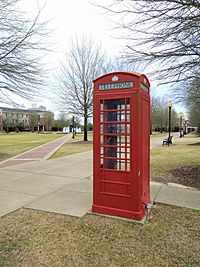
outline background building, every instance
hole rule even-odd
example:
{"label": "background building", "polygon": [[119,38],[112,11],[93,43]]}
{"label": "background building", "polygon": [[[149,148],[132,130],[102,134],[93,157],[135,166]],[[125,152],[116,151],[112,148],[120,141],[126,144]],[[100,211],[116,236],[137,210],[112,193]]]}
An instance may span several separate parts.
{"label": "background building", "polygon": [[20,109],[14,108],[0,107],[0,131],[6,130],[7,132],[12,131],[51,131],[54,118],[54,114],[50,111],[46,111],[46,108],[42,106],[36,109],[32,108],[33,109]]}

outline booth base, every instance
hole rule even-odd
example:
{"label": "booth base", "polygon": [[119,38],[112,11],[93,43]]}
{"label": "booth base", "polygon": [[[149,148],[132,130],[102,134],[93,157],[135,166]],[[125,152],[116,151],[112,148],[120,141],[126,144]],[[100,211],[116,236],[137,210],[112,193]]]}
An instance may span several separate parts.
{"label": "booth base", "polygon": [[122,218],[132,220],[142,221],[145,216],[145,210],[141,210],[140,212],[137,212],[125,210],[108,207],[105,207],[97,205],[92,205],[92,212],[95,213],[105,215],[113,216]]}

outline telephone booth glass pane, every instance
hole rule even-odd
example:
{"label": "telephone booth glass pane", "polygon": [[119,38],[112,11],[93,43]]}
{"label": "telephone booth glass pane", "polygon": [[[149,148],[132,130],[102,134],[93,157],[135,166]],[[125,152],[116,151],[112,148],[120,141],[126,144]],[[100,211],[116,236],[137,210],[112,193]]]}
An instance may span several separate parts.
{"label": "telephone booth glass pane", "polygon": [[104,127],[104,133],[125,133],[125,124],[105,124]]}
{"label": "telephone booth glass pane", "polygon": [[121,98],[119,99],[101,100],[100,103],[101,114],[100,125],[100,136],[101,152],[100,167],[106,169],[111,169],[123,171],[130,171],[130,98]]}
{"label": "telephone booth glass pane", "polygon": [[104,110],[108,110],[119,109],[124,109],[125,107],[125,100],[123,97],[122,99],[118,99],[104,100]]}
{"label": "telephone booth glass pane", "polygon": [[123,122],[127,121],[125,119],[125,111],[108,111],[110,112],[105,112],[105,122]]}

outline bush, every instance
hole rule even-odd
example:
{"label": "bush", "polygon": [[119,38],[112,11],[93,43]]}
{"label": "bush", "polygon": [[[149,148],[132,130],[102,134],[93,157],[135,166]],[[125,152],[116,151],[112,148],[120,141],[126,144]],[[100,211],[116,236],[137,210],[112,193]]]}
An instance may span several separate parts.
{"label": "bush", "polygon": [[52,127],[52,131],[63,131],[63,128],[61,127]]}

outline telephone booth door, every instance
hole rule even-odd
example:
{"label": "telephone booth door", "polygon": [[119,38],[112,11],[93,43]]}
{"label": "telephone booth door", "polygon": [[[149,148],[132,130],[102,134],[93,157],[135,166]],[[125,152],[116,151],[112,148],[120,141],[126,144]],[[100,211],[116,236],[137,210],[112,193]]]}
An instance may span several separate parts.
{"label": "telephone booth door", "polygon": [[[109,170],[124,171],[130,171],[130,98],[118,98],[116,99],[100,100],[100,146],[101,152],[100,167],[104,173],[104,178],[106,178],[106,174],[110,175]],[[108,172],[104,171],[108,169]]]}
{"label": "telephone booth door", "polygon": [[[112,209],[111,215],[126,217],[130,215],[123,215],[129,213],[125,210],[133,210],[135,205],[131,191],[132,184],[131,179],[131,143],[132,137],[131,139],[130,131],[132,123],[131,120],[131,103],[133,100],[131,95],[127,96],[114,97],[116,96],[102,99],[101,97],[97,100],[98,106],[95,107],[95,114],[97,111],[100,115],[100,119],[95,124],[96,126],[94,131],[95,133],[94,141],[100,149],[99,153],[100,159],[97,155],[93,157],[99,158],[97,165],[97,175],[99,179],[96,183],[94,190],[99,192],[99,194],[94,193],[95,197],[95,203],[101,203],[102,207],[102,213],[110,214],[110,211],[106,212],[105,209],[109,210]],[[98,212],[101,212],[101,207],[98,205]],[[120,212],[116,211],[120,206]],[[95,212],[95,207],[93,204],[93,209]],[[133,119],[133,113],[132,115],[132,121]]]}

